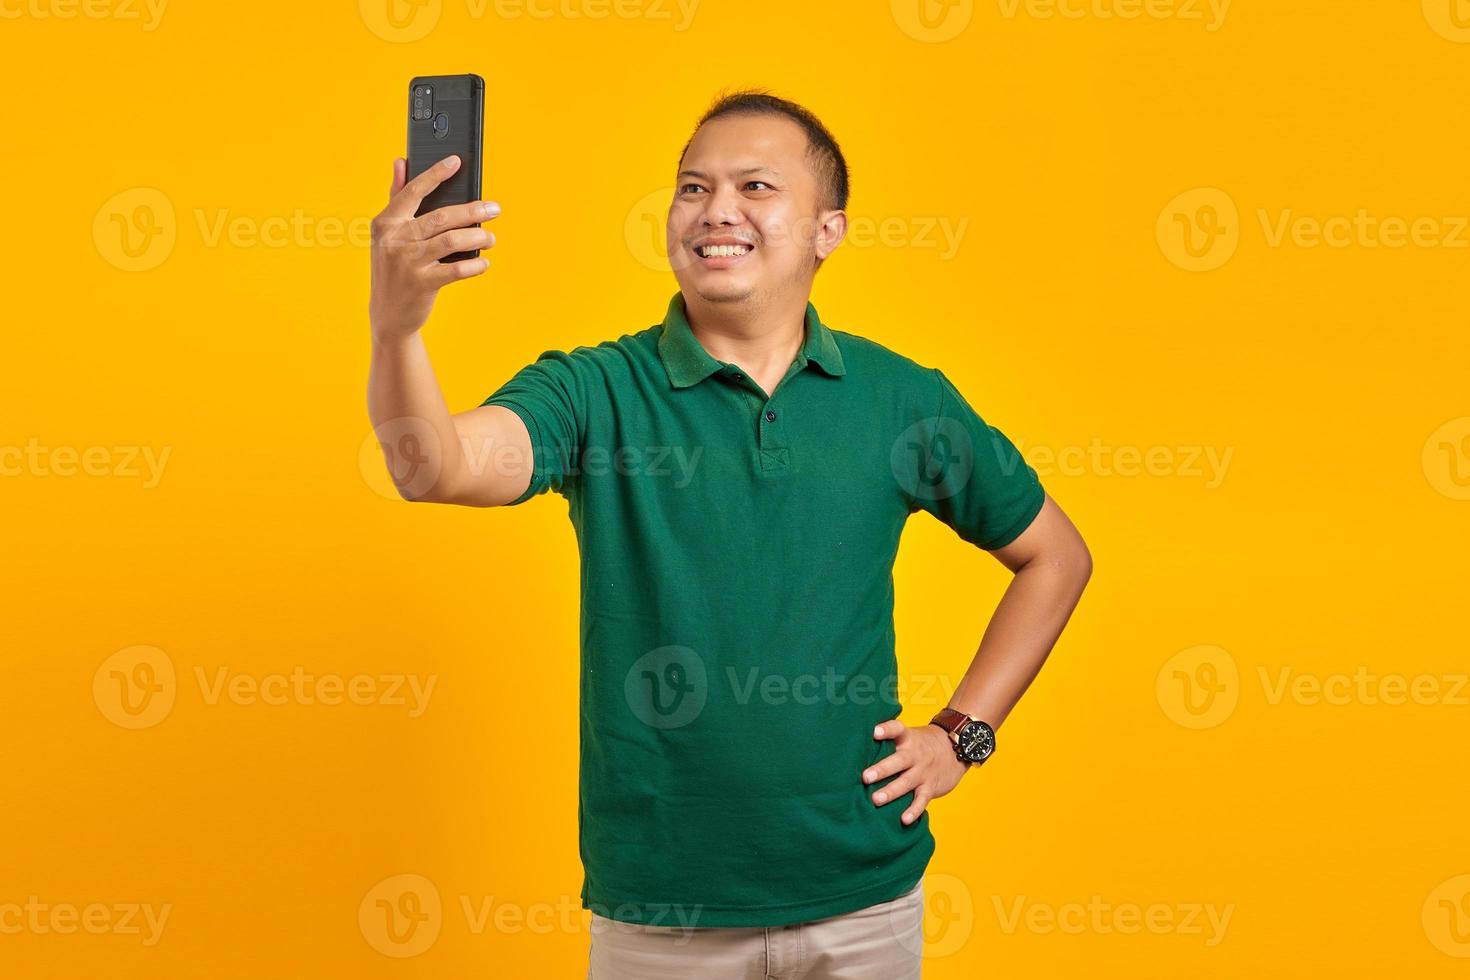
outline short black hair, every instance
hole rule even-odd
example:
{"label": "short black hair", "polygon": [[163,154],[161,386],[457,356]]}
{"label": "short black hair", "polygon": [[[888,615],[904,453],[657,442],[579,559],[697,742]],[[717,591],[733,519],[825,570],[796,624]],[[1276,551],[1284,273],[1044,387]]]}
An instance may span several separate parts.
{"label": "short black hair", "polygon": [[[784,116],[800,126],[808,138],[808,157],[821,185],[825,188],[825,210],[845,210],[848,201],[850,177],[846,160],[836,140],[822,122],[810,111],[804,107],[760,89],[747,89],[720,96],[701,117],[695,128],[695,132],[707,122],[724,116],[737,115],[771,115]],[[692,133],[680,156],[681,164],[693,139]]]}

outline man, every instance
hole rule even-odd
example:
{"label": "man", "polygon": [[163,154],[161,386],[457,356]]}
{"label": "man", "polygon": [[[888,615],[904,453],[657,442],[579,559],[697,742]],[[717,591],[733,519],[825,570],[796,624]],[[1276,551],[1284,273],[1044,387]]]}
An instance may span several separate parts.
{"label": "man", "polygon": [[[825,326],[808,300],[815,274],[846,234],[847,166],[835,139],[807,109],[758,91],[720,99],[700,121],[681,158],[667,225],[668,255],[679,286],[660,325],[569,352],[547,350],[471,411],[448,413],[419,334],[439,286],[484,272],[484,257],[440,265],[438,256],[495,243],[479,224],[499,211],[473,203],[413,217],[420,202],[458,163],[450,159],[405,185],[399,160],[389,204],[374,222],[370,414],[379,431],[413,434],[421,467],[410,488],[394,475],[406,499],[480,506],[517,505],[551,488],[567,499],[582,559],[580,828],[584,907],[594,910],[589,977],[599,980],[678,978],[918,978],[923,874],[935,846],[924,811],[994,750],[994,733],[1036,675],[1079,599],[1092,567],[1086,545],[1006,437],[980,419],[945,376],[856,335]],[[891,570],[905,520],[922,508],[1015,573],[965,676],[933,723],[909,729],[898,720]]]}

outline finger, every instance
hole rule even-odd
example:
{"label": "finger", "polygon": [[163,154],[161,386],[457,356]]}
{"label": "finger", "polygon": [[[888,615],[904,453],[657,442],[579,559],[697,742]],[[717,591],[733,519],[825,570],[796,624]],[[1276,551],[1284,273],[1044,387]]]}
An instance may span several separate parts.
{"label": "finger", "polygon": [[492,246],[495,240],[493,234],[485,229],[476,226],[469,228],[460,228],[445,232],[424,243],[425,254],[429,257],[436,259],[455,252],[465,251]]}
{"label": "finger", "polygon": [[489,260],[482,256],[449,263],[434,262],[427,274],[428,281],[436,287],[455,281],[480,275],[488,268]]}
{"label": "finger", "polygon": [[905,726],[896,717],[876,726],[873,737],[877,740],[883,740],[895,738],[905,730]]}
{"label": "finger", "polygon": [[436,163],[402,186],[392,197],[384,213],[395,217],[412,218],[425,197],[441,183],[457,171],[460,164],[458,156],[452,155]]}
{"label": "finger", "polygon": [[865,769],[862,775],[863,783],[873,783],[895,773],[908,768],[912,765],[907,756],[899,752],[895,752]]}
{"label": "finger", "polygon": [[880,806],[901,798],[912,790],[919,784],[920,778],[916,770],[911,768],[887,785],[870,796],[875,805]]}
{"label": "finger", "polygon": [[478,224],[499,215],[500,211],[499,203],[479,201],[465,204],[453,205],[436,209],[417,218],[412,222],[414,235],[421,239],[428,239],[448,229],[465,227]]}
{"label": "finger", "polygon": [[390,188],[390,199],[400,191],[404,185],[406,177],[406,161],[403,157],[394,159],[392,182]]}
{"label": "finger", "polygon": [[920,786],[915,792],[913,801],[901,816],[902,823],[913,824],[925,810],[932,797],[924,786]]}

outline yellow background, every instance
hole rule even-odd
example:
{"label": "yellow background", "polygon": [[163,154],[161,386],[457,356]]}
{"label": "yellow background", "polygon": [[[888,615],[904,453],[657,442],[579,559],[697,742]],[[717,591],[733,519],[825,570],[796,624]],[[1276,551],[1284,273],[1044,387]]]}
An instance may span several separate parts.
{"label": "yellow background", "polygon": [[[930,868],[927,977],[1463,977],[1470,948],[1466,690],[1463,551],[1470,525],[1466,242],[1470,9],[1418,3],[1235,1],[1220,21],[1202,1],[1070,0],[1063,10],[1037,4],[700,2],[686,24],[674,4],[502,6],[430,0],[396,32],[373,3],[170,3],[156,21],[136,3],[4,0],[4,447],[37,450],[0,479],[6,548],[0,730],[0,903],[170,906],[160,942],[127,933],[0,932],[0,976],[45,978],[584,976],[586,952],[576,840],[577,548],[559,497],[498,511],[407,505],[390,495],[365,414],[367,250],[342,238],[379,209],[404,138],[405,86],[413,74],[475,71],[487,79],[485,194],[503,204],[489,275],[441,297],[426,338],[450,406],[471,407],[537,354],[631,333],[659,321],[675,282],[641,237],[696,116],[722,86],[766,85],[813,108],[839,137],[853,169],[852,223],[871,232],[826,263],[813,295],[824,320],[944,370],[983,415],[1018,442],[1092,546],[1097,570],[1070,629],[1001,734],[998,756],[930,810],[940,846]],[[911,523],[897,566],[899,664],[916,691],[905,720],[922,723],[943,699],[918,685],[956,683],[1008,578],[999,565],[923,514]],[[428,708],[206,697],[198,675],[263,677],[299,670],[316,676],[409,675],[436,682]],[[175,668],[167,711],[142,728],[121,725],[108,678],[141,645]],[[402,875],[422,875],[442,904],[406,956],[381,954],[371,911]],[[1365,230],[1319,245],[1296,219],[1351,218],[1361,212],[1439,231],[1395,248]],[[1431,679],[1439,694],[1396,705],[1347,675]],[[1141,930],[1087,905],[1160,909],[1175,925]],[[1277,688],[1284,671],[1348,693],[1333,704]],[[1194,904],[1231,915],[1222,936],[1188,912]],[[170,454],[156,482],[139,475],[144,450]],[[161,230],[129,258],[118,231]],[[65,471],[90,448],[99,475]],[[948,252],[935,230],[964,231]]]}

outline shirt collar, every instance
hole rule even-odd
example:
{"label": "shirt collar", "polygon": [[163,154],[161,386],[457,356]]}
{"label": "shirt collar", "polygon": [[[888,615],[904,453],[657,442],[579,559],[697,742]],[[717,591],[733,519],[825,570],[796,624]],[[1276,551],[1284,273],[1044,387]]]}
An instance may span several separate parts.
{"label": "shirt collar", "polygon": [[[681,293],[676,293],[670,301],[658,343],[658,350],[673,385],[679,388],[691,386],[723,368],[724,364],[709,354],[695,336],[688,322]],[[796,358],[803,370],[808,362],[815,364],[829,375],[840,376],[846,373],[842,358],[831,332],[821,321],[814,306],[808,301],[805,313],[804,340]]]}

